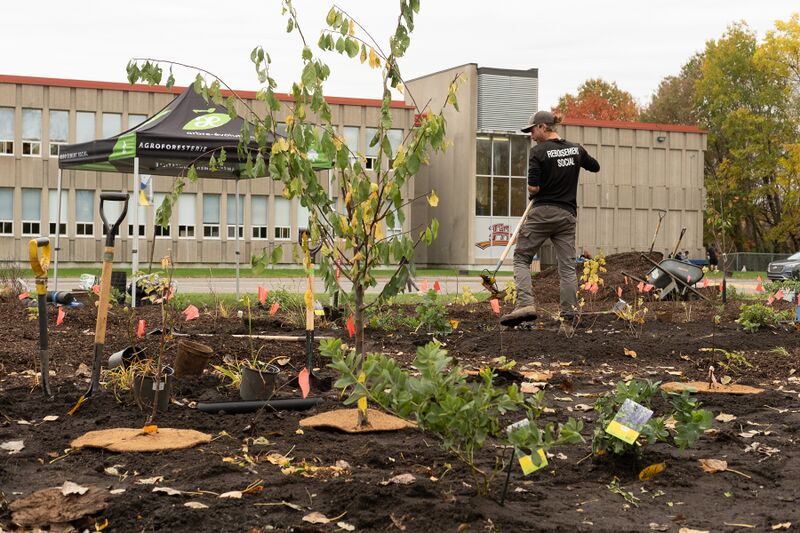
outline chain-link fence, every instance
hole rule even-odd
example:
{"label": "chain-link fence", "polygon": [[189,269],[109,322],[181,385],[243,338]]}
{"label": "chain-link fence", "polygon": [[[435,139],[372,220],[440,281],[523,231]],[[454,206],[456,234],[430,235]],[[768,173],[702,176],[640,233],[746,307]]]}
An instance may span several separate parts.
{"label": "chain-link fence", "polygon": [[741,271],[744,269],[747,271],[766,271],[770,262],[788,258],[790,254],[768,253],[731,253],[726,256],[728,270]]}

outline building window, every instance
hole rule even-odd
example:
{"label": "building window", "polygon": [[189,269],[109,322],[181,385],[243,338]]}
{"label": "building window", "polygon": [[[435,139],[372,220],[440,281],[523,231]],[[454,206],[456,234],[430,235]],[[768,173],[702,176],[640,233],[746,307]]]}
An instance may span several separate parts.
{"label": "building window", "polygon": [[122,115],[118,113],[102,113],[102,138],[109,138],[118,134],[122,131],[121,127],[122,121]]}
{"label": "building window", "polygon": [[399,147],[403,141],[403,129],[391,129],[387,131],[387,135],[391,146],[392,156],[389,165],[390,169],[393,161]]}
{"label": "building window", "polygon": [[309,209],[305,207],[298,201],[297,208],[297,215],[296,219],[298,231],[298,237],[301,230],[308,230],[310,226],[309,221],[310,217],[310,213]]}
{"label": "building window", "polygon": [[192,193],[184,193],[179,196],[177,204],[178,210],[178,238],[191,238],[195,237],[196,209],[196,194]]}
{"label": "building window", "polygon": [[[49,190],[48,197],[49,236],[50,234],[52,236],[56,234],[56,221],[59,217],[58,204],[58,190]],[[59,234],[65,236],[67,235],[67,225],[66,220],[67,216],[68,196],[67,191],[61,191],[60,212],[61,221],[59,225]]]}
{"label": "building window", "polygon": [[76,194],[75,213],[76,229],[75,236],[93,236],[94,206],[94,190],[77,190]]}
{"label": "building window", "polygon": [[204,193],[203,196],[203,236],[211,238],[220,238],[220,195]]}
{"label": "building window", "polygon": [[75,142],[77,143],[88,142],[96,139],[96,123],[95,113],[93,112],[78,111],[76,115],[76,137]]}
{"label": "building window", "polygon": [[267,196],[251,196],[251,215],[252,239],[268,239]]}
{"label": "building window", "polygon": [[128,114],[128,129],[132,129],[141,124],[147,120],[147,115],[141,114]]}
{"label": "building window", "polygon": [[13,155],[14,151],[15,121],[14,108],[4,107],[0,107],[0,155]]}
{"label": "building window", "polygon": [[[103,209],[106,219],[110,225],[115,223],[122,213],[124,207],[122,202],[112,201],[106,201],[103,205]],[[101,224],[101,231],[104,236],[107,234],[105,225]],[[119,226],[115,232],[115,236],[119,236]],[[126,212],[126,218],[130,216],[130,212]]]}
{"label": "building window", "polygon": [[13,235],[13,188],[0,188],[0,235]]}
{"label": "building window", "polygon": [[521,136],[481,136],[476,139],[476,200],[475,215],[480,216],[517,217],[523,214],[527,204],[527,169],[528,151],[530,144],[529,138]]}
{"label": "building window", "polygon": [[345,126],[343,129],[343,138],[351,153],[350,159],[352,163],[356,158],[356,154],[360,152],[360,145],[359,141],[360,131],[360,127],[354,126]]}
{"label": "building window", "polygon": [[135,194],[128,198],[128,210],[126,216],[128,220],[128,235],[133,237],[134,209],[139,209],[138,216],[139,236],[143,238],[146,234],[146,206],[139,205],[138,198]]}
{"label": "building window", "polygon": [[288,199],[281,197],[274,197],[274,212],[275,216],[274,225],[274,238],[280,240],[287,240],[291,239],[291,232],[290,203]]}
{"label": "building window", "polygon": [[[365,168],[367,170],[374,170],[377,165],[377,159],[380,154],[380,146],[374,138],[378,133],[378,128],[365,128],[365,134],[366,148],[365,153],[366,157]],[[370,146],[374,140],[375,140],[375,145]]]}
{"label": "building window", "polygon": [[156,223],[156,213],[158,209],[161,205],[165,199],[167,193],[154,193],[154,201],[153,203],[154,207],[153,211],[154,217],[154,231],[155,237],[159,238],[170,238],[170,227],[169,223],[166,227],[162,227]]}
{"label": "building window", "polygon": [[[227,194],[226,201],[226,211],[227,233],[229,239],[236,239],[236,195],[232,194]],[[238,204],[239,224],[239,239],[243,238],[244,232],[244,195],[240,195]]]}
{"label": "building window", "polygon": [[69,116],[68,111],[60,110],[51,110],[49,113],[49,152],[51,156],[58,156],[60,147],[68,142],[68,120]]}
{"label": "building window", "polygon": [[403,233],[403,225],[398,215],[399,211],[395,211],[393,214],[393,225],[390,225],[387,217],[386,222],[386,237],[391,239]]}
{"label": "building window", "polygon": [[41,156],[42,111],[39,109],[24,109],[22,111],[22,156]]}
{"label": "building window", "polygon": [[35,236],[41,234],[41,193],[40,189],[36,189],[22,188],[22,210],[21,214],[22,228],[22,234],[25,236]]}

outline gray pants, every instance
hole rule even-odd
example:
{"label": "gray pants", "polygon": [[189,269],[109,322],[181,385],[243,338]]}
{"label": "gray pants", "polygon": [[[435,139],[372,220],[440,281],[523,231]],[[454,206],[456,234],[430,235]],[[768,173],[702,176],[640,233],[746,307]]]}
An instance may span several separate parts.
{"label": "gray pants", "polygon": [[539,251],[544,242],[549,238],[554,246],[557,260],[560,283],[560,300],[561,312],[573,313],[577,305],[577,284],[575,242],[576,236],[576,217],[566,210],[553,205],[542,205],[533,207],[524,223],[517,240],[514,256],[514,275],[517,288],[517,308],[534,304],[530,268],[533,258]]}

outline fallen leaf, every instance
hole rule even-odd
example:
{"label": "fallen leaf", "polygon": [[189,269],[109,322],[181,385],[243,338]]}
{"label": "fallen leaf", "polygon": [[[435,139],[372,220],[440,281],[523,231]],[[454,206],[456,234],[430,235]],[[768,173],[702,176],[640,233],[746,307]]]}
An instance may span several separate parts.
{"label": "fallen leaf", "polygon": [[280,366],[285,366],[290,362],[290,358],[288,357],[279,357],[274,361]]}
{"label": "fallen leaf", "polygon": [[666,463],[660,462],[649,466],[640,471],[639,478],[641,481],[645,481],[653,479],[657,475],[664,471],[666,467]]}
{"label": "fallen leaf", "polygon": [[720,383],[723,385],[727,385],[731,383],[732,379],[730,376],[726,375],[720,378]]}
{"label": "fallen leaf", "polygon": [[728,422],[735,420],[737,417],[731,414],[721,413],[714,419],[717,421],[725,423]]}
{"label": "fallen leaf", "polygon": [[557,401],[568,402],[572,402],[573,400],[572,398],[568,397],[554,397],[554,400]]}
{"label": "fallen leaf", "polygon": [[534,394],[542,390],[538,386],[533,383],[529,382],[523,382],[520,387],[520,392],[527,394]]}
{"label": "fallen leaf", "polygon": [[303,435],[304,433],[304,431],[302,429],[298,428],[295,432],[295,434],[299,435]]}
{"label": "fallen leaf", "polygon": [[786,529],[792,528],[791,527],[792,523],[790,522],[786,522],[777,524],[771,526],[771,530]]}
{"label": "fallen leaf", "polygon": [[356,527],[343,521],[341,521],[336,524],[340,529],[347,531],[354,531]]}
{"label": "fallen leaf", "polygon": [[88,487],[81,486],[76,483],[69,481],[65,481],[61,488],[61,493],[66,496],[73,494],[83,495],[89,490]]}
{"label": "fallen leaf", "polygon": [[727,462],[723,460],[713,459],[699,459],[700,466],[705,472],[709,473],[713,473],[725,471],[728,469]]}
{"label": "fallen leaf", "polygon": [[57,419],[60,418],[56,415],[48,415],[43,418],[43,421],[47,422],[59,420]]}
{"label": "fallen leaf", "polygon": [[9,452],[9,455],[19,453],[24,447],[24,440],[18,440],[14,441],[8,441],[0,444],[0,449],[4,450]]}
{"label": "fallen leaf", "polygon": [[625,348],[624,349],[624,355],[628,356],[632,358],[637,358],[637,354],[635,351]]}
{"label": "fallen leaf", "polygon": [[252,442],[253,445],[262,445],[262,446],[271,444],[269,440],[265,437],[262,436],[255,439]]}
{"label": "fallen leaf", "polygon": [[167,487],[156,487],[154,488],[153,488],[152,492],[157,493],[164,493],[171,496],[179,495],[183,495],[183,491],[178,490]]}
{"label": "fallen leaf", "polygon": [[126,492],[126,489],[122,488],[117,488],[119,489],[114,489],[110,491],[110,494],[116,495],[119,494]]}
{"label": "fallen leaf", "polygon": [[32,422],[22,419],[16,421],[18,425],[32,425]]}
{"label": "fallen leaf", "polygon": [[331,520],[321,513],[315,511],[310,513],[309,513],[302,518],[302,521],[308,522],[314,524],[325,524],[330,523]]}
{"label": "fallen leaf", "polygon": [[209,507],[201,502],[191,501],[189,502],[184,503],[184,506],[187,507],[194,509],[206,509]]}
{"label": "fallen leaf", "polygon": [[650,522],[649,525],[650,530],[655,531],[668,531],[670,526],[666,524],[662,525],[654,522]]}
{"label": "fallen leaf", "polygon": [[700,530],[685,527],[681,528],[680,528],[678,533],[709,533],[709,531],[707,530]]}
{"label": "fallen leaf", "polygon": [[241,499],[243,495],[242,491],[228,491],[230,492],[226,492],[219,495],[219,498]]}
{"label": "fallen leaf", "polygon": [[103,472],[107,474],[107,475],[118,476],[122,476],[123,474],[119,471],[119,467],[123,467],[125,465],[121,465],[117,464],[110,467],[106,467]]}
{"label": "fallen leaf", "polygon": [[592,410],[595,408],[591,405],[587,404],[575,404],[574,409],[578,411],[587,412]]}
{"label": "fallen leaf", "polygon": [[285,456],[278,453],[272,453],[267,456],[267,461],[273,464],[281,466],[285,466],[289,464],[291,460]]}
{"label": "fallen leaf", "polygon": [[152,485],[160,482],[164,480],[163,476],[155,476],[157,477],[139,479],[135,482],[138,484],[147,485]]}
{"label": "fallen leaf", "polygon": [[413,474],[407,473],[403,473],[405,474],[400,474],[395,476],[384,482],[381,482],[382,485],[393,484],[407,485],[415,482],[415,478]]}

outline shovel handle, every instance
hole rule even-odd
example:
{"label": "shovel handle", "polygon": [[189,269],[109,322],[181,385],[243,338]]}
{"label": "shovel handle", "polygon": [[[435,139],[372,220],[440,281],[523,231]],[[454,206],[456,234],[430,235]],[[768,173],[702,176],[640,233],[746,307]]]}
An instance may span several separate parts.
{"label": "shovel handle", "polygon": [[[49,266],[51,254],[50,241],[47,236],[29,240],[29,258],[31,266],[37,278],[43,278],[47,276],[47,271]],[[42,249],[40,259],[39,252],[40,248]]]}
{"label": "shovel handle", "polygon": [[[105,192],[100,194],[100,213],[106,234],[106,246],[114,246],[115,234],[119,226],[126,215],[128,207],[128,193]],[[117,220],[111,226],[106,218],[103,207],[105,201],[124,202],[122,211]]]}

